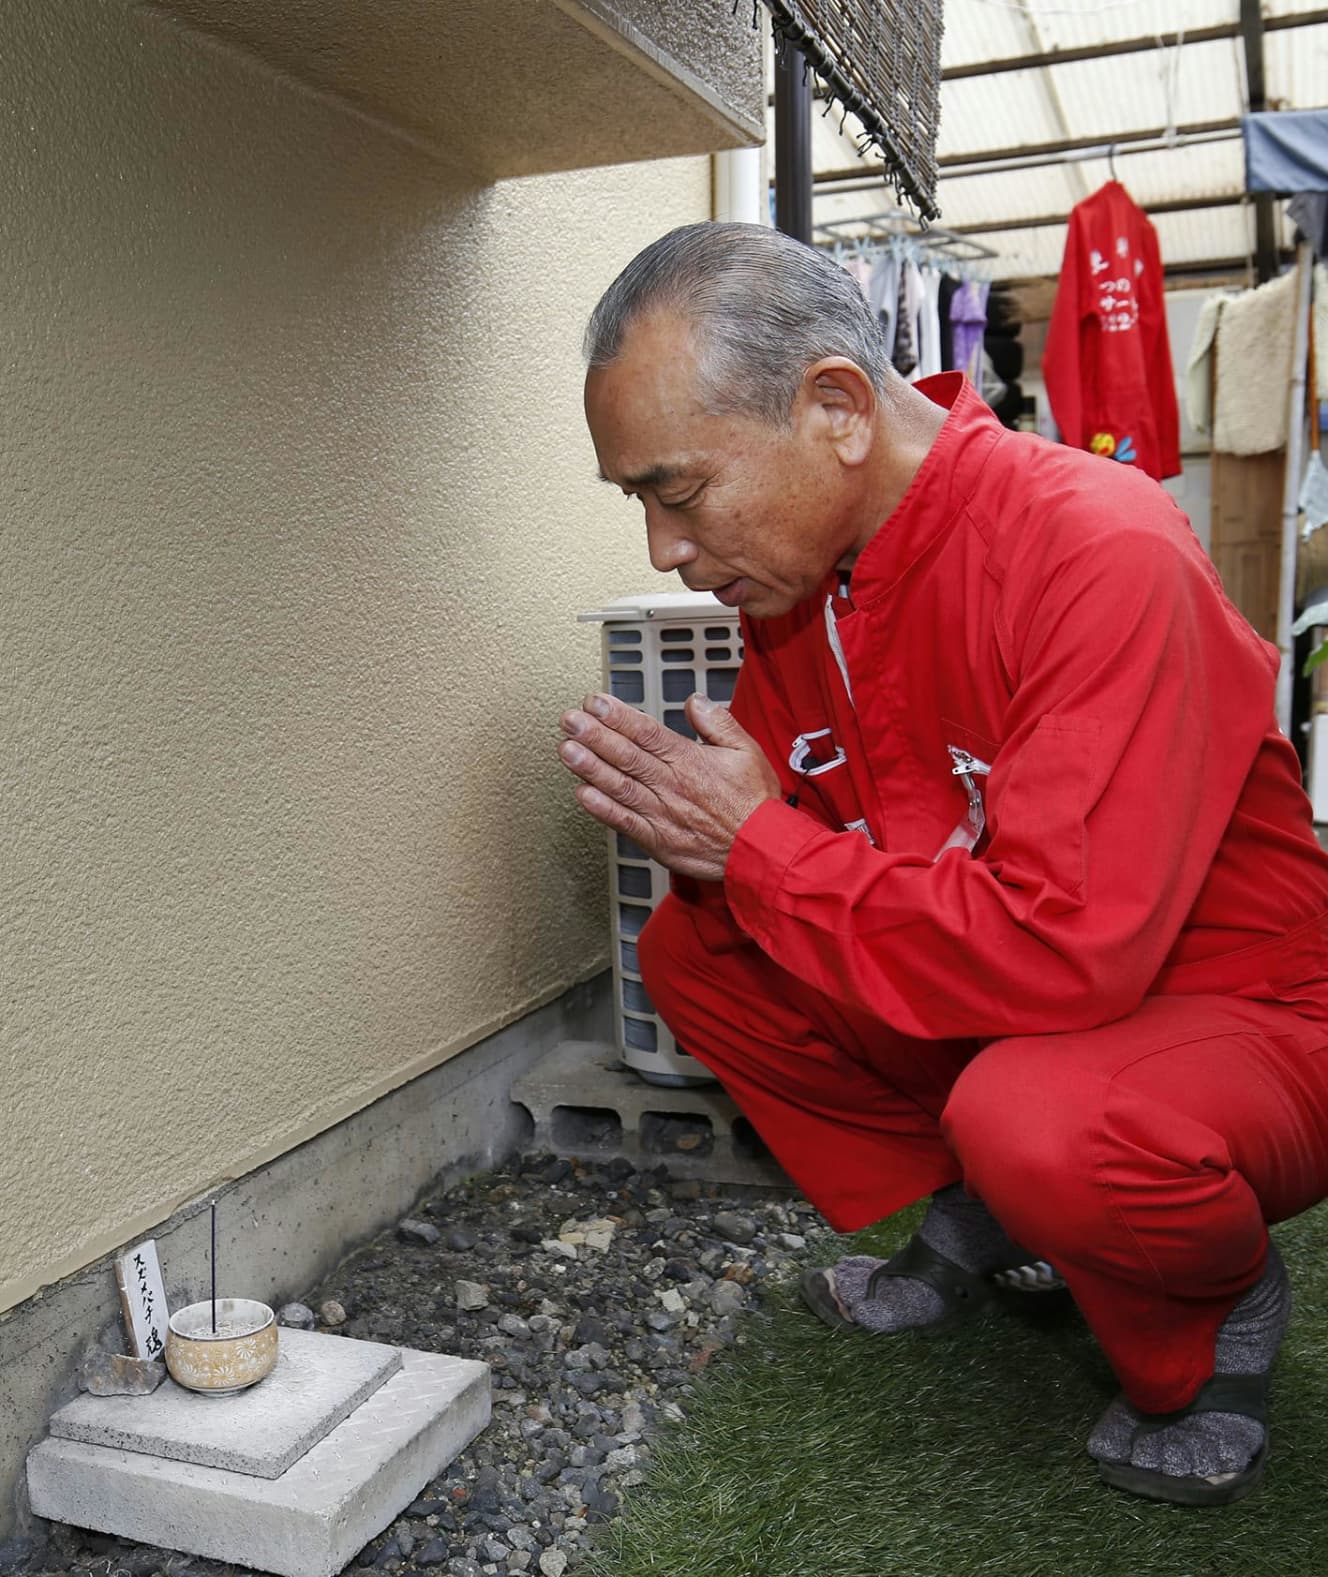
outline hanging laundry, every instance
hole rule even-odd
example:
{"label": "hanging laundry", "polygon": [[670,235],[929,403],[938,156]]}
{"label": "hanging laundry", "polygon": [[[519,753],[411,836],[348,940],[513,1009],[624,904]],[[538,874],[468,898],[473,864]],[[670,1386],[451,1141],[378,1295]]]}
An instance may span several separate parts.
{"label": "hanging laundry", "polygon": [[859,254],[843,260],[841,266],[855,279],[863,293],[864,297],[870,301],[870,282],[872,271],[872,265],[866,257]]}
{"label": "hanging laundry", "polygon": [[932,267],[925,267],[920,271],[923,296],[918,318],[919,364],[913,376],[914,380],[936,375],[943,371],[939,302],[942,277],[938,270]]}
{"label": "hanging laundry", "polygon": [[1328,189],[1328,109],[1314,108],[1294,111],[1261,111],[1243,116],[1241,125],[1246,165],[1246,192],[1273,192],[1283,195],[1295,193],[1321,193]]}
{"label": "hanging laundry", "polygon": [[984,361],[991,364],[990,394],[986,384],[983,389],[984,398],[1005,427],[1016,428],[1025,413],[1023,388],[1019,381],[1024,368],[1024,348],[1021,338],[1023,316],[1017,296],[1008,285],[994,281],[987,299],[987,325],[984,337]]}
{"label": "hanging laundry", "polygon": [[939,325],[941,366],[942,371],[958,370],[954,355],[953,328],[951,314],[953,299],[958,289],[958,280],[950,274],[943,273],[940,279],[937,303],[937,313]]}
{"label": "hanging laundry", "polygon": [[995,281],[991,286],[987,301],[987,338],[994,336],[1006,338],[1019,336],[1024,322],[1024,311],[1020,302],[1020,293],[1010,281]]}
{"label": "hanging laundry", "polygon": [[1302,538],[1306,539],[1328,523],[1328,472],[1317,450],[1312,450],[1299,497],[1299,510],[1305,517],[1305,523],[1302,529]]}
{"label": "hanging laundry", "polygon": [[1294,351],[1297,275],[1295,268],[1272,281],[1224,300],[1217,325],[1213,447],[1221,453],[1253,456],[1283,448],[1287,438],[1288,397]]}
{"label": "hanging laundry", "polygon": [[989,288],[988,283],[970,280],[961,283],[952,296],[949,315],[953,336],[953,353],[954,370],[962,371],[976,386],[980,387],[982,376],[983,337],[986,326],[986,305]]}
{"label": "hanging laundry", "polygon": [[892,247],[880,256],[871,274],[868,293],[868,304],[879,319],[885,339],[887,356],[893,356],[900,278],[900,260],[897,252]]}
{"label": "hanging laundry", "polygon": [[920,333],[919,320],[923,297],[920,269],[911,258],[906,258],[901,266],[893,361],[897,372],[913,381],[919,367]]}
{"label": "hanging laundry", "polygon": [[1321,257],[1328,256],[1328,191],[1298,193],[1288,202],[1286,210],[1287,219],[1295,225],[1298,236],[1310,242],[1316,254]]}
{"label": "hanging laundry", "polygon": [[1212,425],[1212,403],[1213,369],[1218,322],[1222,306],[1229,293],[1219,292],[1206,298],[1201,305],[1187,358],[1185,382],[1185,401],[1188,418],[1195,431],[1209,435]]}
{"label": "hanging laundry", "polygon": [[1180,474],[1179,418],[1165,314],[1162,266],[1155,228],[1119,182],[1111,181],[1072,210],[1057,294],[1042,364],[1050,405],[1065,443],[1135,466],[1157,479]]}
{"label": "hanging laundry", "polygon": [[1008,386],[996,371],[991,354],[984,348],[981,360],[979,391],[985,403],[995,411],[1005,400],[1009,391]]}

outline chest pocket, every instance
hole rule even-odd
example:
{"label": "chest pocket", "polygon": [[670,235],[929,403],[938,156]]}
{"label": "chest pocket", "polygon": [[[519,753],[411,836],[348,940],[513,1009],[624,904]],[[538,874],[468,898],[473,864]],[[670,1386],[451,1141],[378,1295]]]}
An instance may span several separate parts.
{"label": "chest pocket", "polygon": [[950,776],[961,788],[967,800],[960,819],[933,858],[937,859],[954,847],[973,852],[982,840],[987,827],[986,798],[987,779],[998,751],[997,745],[974,731],[960,726],[947,719],[941,719]]}

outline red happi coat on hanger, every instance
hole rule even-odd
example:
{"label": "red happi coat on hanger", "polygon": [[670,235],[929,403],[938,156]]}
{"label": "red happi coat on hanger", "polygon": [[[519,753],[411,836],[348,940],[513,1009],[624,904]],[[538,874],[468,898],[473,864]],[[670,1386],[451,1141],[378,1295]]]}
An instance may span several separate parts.
{"label": "red happi coat on hanger", "polygon": [[1063,442],[1139,468],[1158,480],[1180,474],[1178,409],[1165,313],[1162,263],[1155,228],[1119,182],[1111,181],[1073,209],[1043,363],[1046,390]]}

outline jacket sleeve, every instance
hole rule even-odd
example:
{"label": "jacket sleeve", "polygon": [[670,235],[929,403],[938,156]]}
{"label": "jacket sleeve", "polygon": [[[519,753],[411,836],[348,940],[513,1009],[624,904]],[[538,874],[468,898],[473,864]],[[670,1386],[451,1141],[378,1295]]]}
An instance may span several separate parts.
{"label": "jacket sleeve", "polygon": [[[743,630],[745,652],[730,710],[735,719],[755,739],[779,776],[782,795],[796,799],[799,779],[788,764],[787,747],[798,731],[791,726],[791,712],[770,663],[763,658],[763,635],[744,619]],[[682,901],[703,908],[715,922],[728,922],[734,931],[734,942],[748,940],[731,916],[723,884],[674,874],[670,878],[671,893]]]}
{"label": "jacket sleeve", "polygon": [[741,829],[726,871],[725,891],[737,921],[771,958],[817,989],[877,1014],[901,1032],[924,1038],[987,1037],[1089,1028],[1132,1012],[1163,964],[1199,891],[1272,717],[1273,673],[1270,652],[1224,602],[1208,567],[1172,540],[1141,529],[1113,537],[1110,553],[1090,539],[1070,547],[1032,592],[1008,600],[1004,618],[1015,681],[1006,739],[987,781],[988,846],[976,859],[954,849],[938,858],[870,849],[857,834],[831,832],[785,804],[762,805]]}
{"label": "jacket sleeve", "polygon": [[1082,216],[1077,208],[1071,213],[1061,271],[1043,355],[1043,373],[1049,402],[1063,441],[1072,447],[1084,449],[1086,441],[1082,378],[1081,336],[1084,307],[1085,281],[1091,288],[1091,276],[1087,271],[1086,253],[1088,238]]}
{"label": "jacket sleeve", "polygon": [[1143,255],[1148,286],[1146,334],[1146,373],[1157,437],[1161,477],[1165,479],[1181,474],[1179,435],[1179,415],[1174,368],[1166,316],[1163,270],[1156,232],[1151,223],[1146,223],[1143,235]]}

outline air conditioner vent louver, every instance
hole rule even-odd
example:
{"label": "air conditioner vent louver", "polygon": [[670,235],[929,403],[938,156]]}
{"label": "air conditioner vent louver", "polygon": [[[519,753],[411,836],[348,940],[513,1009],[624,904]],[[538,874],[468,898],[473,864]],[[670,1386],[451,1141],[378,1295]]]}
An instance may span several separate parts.
{"label": "air conditioner vent louver", "polygon": [[[580,617],[601,623],[604,690],[688,737],[695,737],[682,708],[694,691],[724,704],[732,699],[743,652],[737,611],[726,608],[709,594],[681,593],[621,599]],[[668,892],[668,873],[624,835],[609,834],[613,964],[618,1045],[625,1063],[650,1082],[677,1084],[712,1080],[709,1070],[679,1046],[654,1009],[639,974],[636,940],[653,910]]]}

